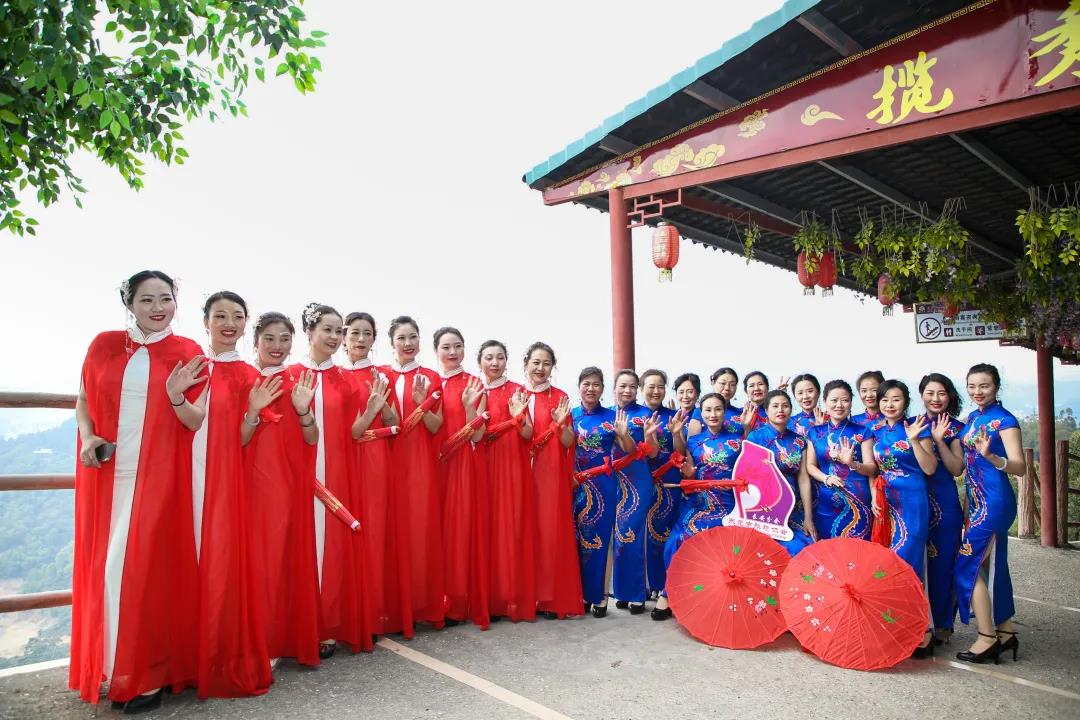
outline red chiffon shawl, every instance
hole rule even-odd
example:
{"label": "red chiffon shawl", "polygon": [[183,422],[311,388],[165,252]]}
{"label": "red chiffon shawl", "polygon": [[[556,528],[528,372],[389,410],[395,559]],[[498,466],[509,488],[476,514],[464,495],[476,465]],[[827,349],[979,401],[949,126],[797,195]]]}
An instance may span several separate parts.
{"label": "red chiffon shawl", "polygon": [[[471,442],[467,442],[440,464],[444,498],[444,548],[447,603],[447,616],[460,621],[470,619],[483,630],[489,626],[490,562],[489,555],[490,533],[488,487]],[[468,382],[476,378],[463,372],[443,381],[443,423],[438,438],[439,447],[467,424],[466,409],[462,400],[462,394]]]}
{"label": "red chiffon shawl", "polygon": [[[484,462],[490,489],[491,527],[491,568],[490,615],[510,618],[515,621],[535,619],[537,597],[536,576],[536,493],[533,482],[528,449],[530,443],[522,437],[516,428],[512,428],[493,441],[483,443]],[[487,391],[487,408],[490,415],[489,427],[510,419],[509,398],[522,387],[512,381]]]}
{"label": "red chiffon shawl", "polygon": [[[368,584],[370,589],[375,635],[402,632],[407,639],[413,637],[413,623],[407,547],[407,509],[400,484],[392,482],[391,463],[391,440],[381,439],[363,443],[354,443],[359,481],[358,487],[359,507],[356,516],[361,521],[367,554]],[[343,371],[354,389],[357,406],[361,412],[366,408],[370,394],[370,384],[375,382],[378,371],[374,366],[360,369]],[[369,429],[385,427],[380,414],[375,417]]]}
{"label": "red chiffon shawl", "polygon": [[290,394],[296,382],[295,374],[284,370],[276,376],[283,378],[282,395],[263,411],[260,424],[246,450],[246,505],[255,583],[262,608],[267,650],[270,657],[294,657],[300,664],[316,666],[320,663],[318,655],[319,601],[313,516],[315,448],[304,441],[300,420],[292,405]]}
{"label": "red chiffon shawl", "polygon": [[[198,575],[194,542],[191,485],[191,446],[193,435],[176,417],[165,391],[165,380],[178,362],[185,362],[203,353],[193,341],[175,335],[147,345],[150,365],[147,400],[122,583],[122,596],[114,667],[109,694],[111,700],[124,702],[139,694],[170,686],[175,693],[196,683],[197,671]],[[104,674],[104,574],[111,514],[115,462],[104,463],[100,469],[76,465],[71,659],[69,669],[69,687],[79,690],[82,700],[97,703]],[[122,380],[130,355],[139,348],[122,330],[99,334],[91,344],[83,364],[81,380],[96,433],[107,440],[116,440]]]}
{"label": "red chiffon shawl", "polygon": [[[404,431],[392,440],[392,470],[395,474],[394,482],[401,486],[407,514],[406,529],[413,617],[417,621],[425,621],[438,628],[443,627],[446,615],[443,559],[442,497],[436,459],[438,450],[437,439],[421,421],[409,431]],[[392,401],[403,423],[417,406],[412,397],[413,382],[419,372],[430,380],[429,393],[442,389],[441,379],[436,372],[421,367],[402,373],[390,367],[381,367],[380,371],[387,375],[390,381]],[[398,377],[404,377],[403,402],[399,401],[395,388]]]}
{"label": "red chiffon shawl", "polygon": [[[564,447],[560,441],[561,429],[557,431],[533,457],[533,477],[535,485],[538,540],[536,551],[538,611],[555,613],[559,616],[580,615],[583,609],[583,601],[573,508],[573,449]],[[533,442],[553,424],[552,412],[567,394],[555,387],[533,394]]]}

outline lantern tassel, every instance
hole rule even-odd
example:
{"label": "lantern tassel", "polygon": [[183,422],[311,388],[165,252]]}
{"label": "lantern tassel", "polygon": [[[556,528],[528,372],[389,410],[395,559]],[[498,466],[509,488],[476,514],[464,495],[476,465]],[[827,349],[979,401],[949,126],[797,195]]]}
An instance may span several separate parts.
{"label": "lantern tassel", "polygon": [[827,288],[823,288],[822,297],[829,297],[833,296],[833,288],[831,287],[825,287]]}
{"label": "lantern tassel", "polygon": [[893,305],[883,306],[882,313],[883,316],[893,316]]}
{"label": "lantern tassel", "polygon": [[815,295],[815,289],[812,285],[811,287],[805,287],[803,292],[804,296],[811,296]]}
{"label": "lantern tassel", "polygon": [[673,274],[671,269],[661,269],[659,273],[659,282],[671,282],[672,280]]}

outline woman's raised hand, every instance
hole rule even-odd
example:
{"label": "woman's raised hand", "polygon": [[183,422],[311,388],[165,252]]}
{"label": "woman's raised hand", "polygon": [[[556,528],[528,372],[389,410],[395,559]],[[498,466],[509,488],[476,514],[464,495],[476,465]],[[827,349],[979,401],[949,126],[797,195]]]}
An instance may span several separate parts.
{"label": "woman's raised hand", "polygon": [[846,436],[841,438],[839,447],[839,451],[837,455],[837,460],[844,465],[850,467],[854,461],[854,456],[855,446]]}
{"label": "woman's raised hand", "polygon": [[629,433],[629,422],[627,414],[621,407],[616,410],[615,426],[616,434],[624,436]]}
{"label": "woman's raised hand", "polygon": [[302,372],[293,387],[291,394],[291,401],[295,411],[299,415],[304,415],[310,410],[311,404],[314,398],[315,391],[316,375],[314,371],[309,369]]}
{"label": "woman's raised hand", "polygon": [[483,383],[477,378],[471,378],[465,385],[463,389],[461,398],[463,405],[467,407],[472,406],[476,406],[484,396],[484,390]]}
{"label": "woman's raised hand", "polygon": [[667,429],[673,436],[681,433],[685,427],[688,415],[685,409],[679,409],[669,422],[667,426]]}
{"label": "woman's raised hand", "polygon": [[917,415],[913,423],[904,422],[905,431],[909,440],[914,443],[918,440],[920,435],[926,430],[927,426],[926,415]]}
{"label": "woman's raised hand", "polygon": [[511,397],[508,403],[511,416],[516,418],[528,409],[528,395],[522,390],[517,390]]}
{"label": "woman's raised hand", "polygon": [[427,398],[430,382],[426,376],[417,372],[413,380],[412,393],[413,400],[418,406]]}
{"label": "woman's raised hand", "polygon": [[254,383],[249,393],[248,402],[248,410],[257,414],[267,407],[283,394],[284,390],[282,389],[283,379],[279,374],[268,378],[261,378]]}
{"label": "woman's raised hand", "polygon": [[552,412],[552,419],[557,423],[562,423],[564,420],[571,412],[569,398],[564,396],[560,401],[556,408]]}
{"label": "woman's raised hand", "polygon": [[936,443],[944,444],[946,436],[949,430],[951,418],[948,413],[941,413],[933,422],[931,426],[931,435]]}
{"label": "woman's raised hand", "polygon": [[207,364],[206,358],[198,355],[186,364],[178,361],[166,381],[166,389],[171,402],[177,395],[182,395],[190,388],[209,379],[209,374],[199,376]]}
{"label": "woman's raised hand", "polygon": [[369,388],[369,397],[365,411],[373,418],[380,413],[387,406],[388,400],[391,390],[388,378],[381,373],[376,376],[374,382],[368,380],[367,384]]}

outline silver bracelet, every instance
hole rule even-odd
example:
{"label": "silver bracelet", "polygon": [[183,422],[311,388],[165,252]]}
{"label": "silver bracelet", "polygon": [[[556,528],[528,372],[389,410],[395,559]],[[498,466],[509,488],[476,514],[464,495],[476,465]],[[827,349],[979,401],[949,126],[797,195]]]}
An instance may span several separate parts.
{"label": "silver bracelet", "polygon": [[1004,472],[1006,469],[1008,465],[1008,459],[1009,458],[1006,457],[1002,458],[1004,461],[1003,465],[999,467],[995,464],[991,463],[994,467],[1000,471]]}
{"label": "silver bracelet", "polygon": [[245,424],[252,427],[257,427],[261,422],[261,417],[256,416],[255,422],[250,422],[247,417],[245,413],[244,420]]}

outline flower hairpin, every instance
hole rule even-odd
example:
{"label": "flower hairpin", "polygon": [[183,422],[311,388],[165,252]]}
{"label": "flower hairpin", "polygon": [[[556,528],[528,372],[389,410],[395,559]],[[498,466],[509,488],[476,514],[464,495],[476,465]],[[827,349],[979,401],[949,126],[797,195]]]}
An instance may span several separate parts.
{"label": "flower hairpin", "polygon": [[130,304],[130,281],[125,279],[120,285],[119,290],[121,294],[123,302],[126,305]]}
{"label": "flower hairpin", "polygon": [[304,324],[307,328],[316,325],[321,317],[322,313],[319,311],[320,303],[312,302],[304,309],[303,314]]}

